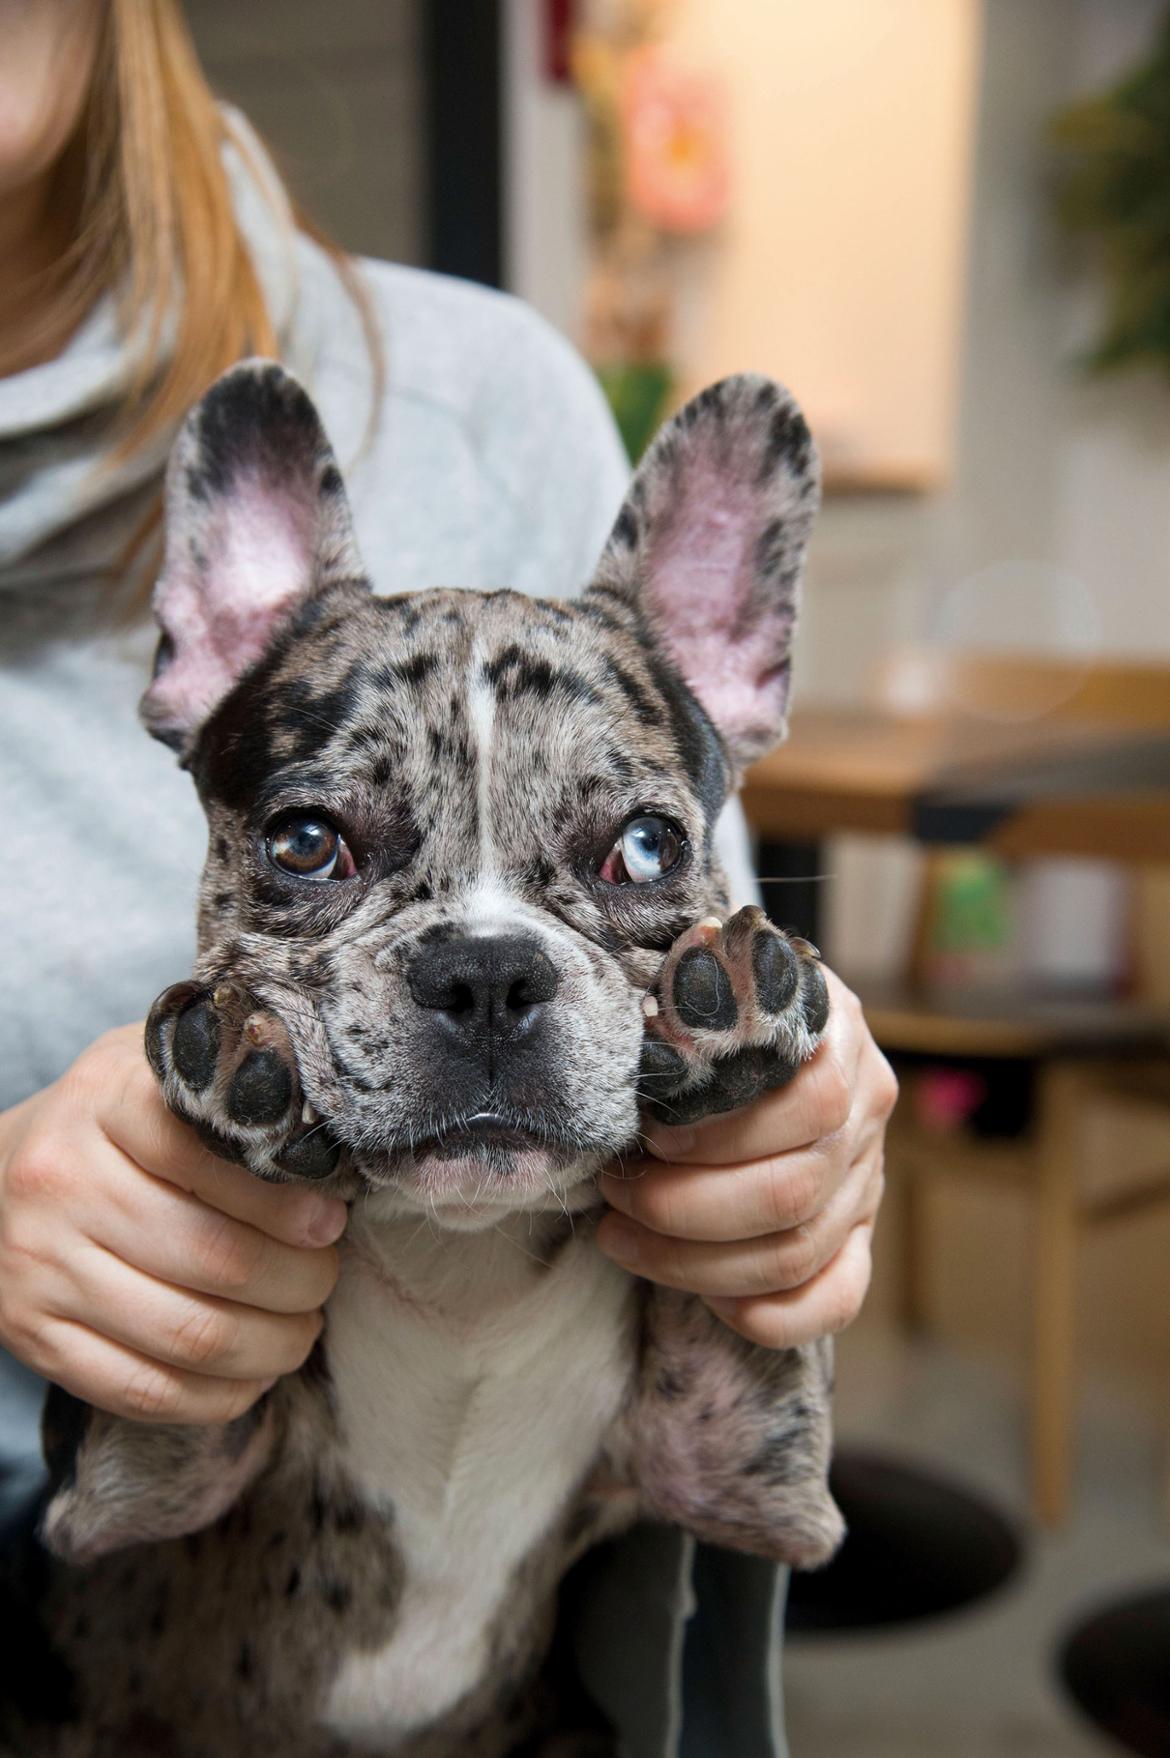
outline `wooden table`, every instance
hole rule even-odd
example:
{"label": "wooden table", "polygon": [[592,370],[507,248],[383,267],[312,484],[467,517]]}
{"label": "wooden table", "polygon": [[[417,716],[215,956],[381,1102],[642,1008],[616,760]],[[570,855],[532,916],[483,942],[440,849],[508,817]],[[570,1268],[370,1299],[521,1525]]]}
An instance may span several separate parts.
{"label": "wooden table", "polygon": [[[773,919],[818,940],[820,840],[835,833],[901,834],[934,845],[977,844],[1005,857],[1084,856],[1133,864],[1170,864],[1170,726],[1126,731],[1081,719],[998,720],[950,713],[900,718],[888,713],[805,709],[794,713],[790,742],[751,770],[743,797],[749,821],[760,835],[760,876],[781,883],[763,894]],[[1073,1176],[1078,1161],[1060,1133],[1075,1106],[1040,1102],[1048,1135],[1034,1138],[1027,1169],[1039,1188],[1038,1267],[1034,1302],[1038,1364],[1034,1419],[1037,1501],[1047,1520],[1059,1518],[1068,1499],[1068,1438],[1072,1417],[1072,1323],[1076,1228],[1086,1223],[1086,1208]],[[891,1008],[870,1015],[885,1046],[941,1054],[1001,1055],[983,1023],[973,1035],[961,1010],[910,994],[897,1019]],[[1133,1009],[1120,1007],[1114,1020],[1109,1010],[1095,1009],[1088,1022],[1111,1045],[1131,1031],[1139,1044],[1150,1037],[1149,1022],[1132,1019]],[[1006,1028],[1021,1030],[1025,1004],[1014,999],[1005,1014]],[[1072,1082],[1068,1069],[1054,1063],[1051,1079]],[[924,1030],[920,1046],[908,1036],[907,1022]],[[1166,1603],[1166,1653],[1170,1656],[1170,1594]],[[1073,1085],[1053,1086],[1053,1093],[1073,1093]],[[980,1146],[980,1165],[988,1169],[987,1148]],[[940,1018],[952,1036],[940,1036]]]}
{"label": "wooden table", "polygon": [[748,819],[764,841],[813,843],[838,831],[910,835],[925,843],[980,843],[1006,856],[1086,856],[1140,863],[1170,862],[1170,731],[1136,735],[1083,723],[1000,723],[970,719],[897,718],[886,713],[807,709],[794,712],[789,742],[750,770],[743,796]]}

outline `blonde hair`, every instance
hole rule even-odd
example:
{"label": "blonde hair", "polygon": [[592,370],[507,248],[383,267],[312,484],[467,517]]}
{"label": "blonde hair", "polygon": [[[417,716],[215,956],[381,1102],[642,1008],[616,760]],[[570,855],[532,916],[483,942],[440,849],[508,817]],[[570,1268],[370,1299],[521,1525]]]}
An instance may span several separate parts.
{"label": "blonde hair", "polygon": [[[46,300],[42,345],[47,356],[57,352],[100,296],[113,289],[120,296],[123,324],[137,339],[134,374],[116,420],[113,456],[130,457],[170,430],[219,373],[246,354],[279,355],[279,338],[237,217],[222,152],[229,140],[247,160],[248,144],[216,101],[204,75],[178,0],[105,0],[90,89],[77,133],[62,162],[62,176],[76,178],[81,223],[58,267]],[[323,244],[359,310],[371,355],[374,404],[381,398],[382,359],[372,313],[352,262],[291,204],[288,221]],[[132,547],[137,554],[158,521],[157,510]]]}

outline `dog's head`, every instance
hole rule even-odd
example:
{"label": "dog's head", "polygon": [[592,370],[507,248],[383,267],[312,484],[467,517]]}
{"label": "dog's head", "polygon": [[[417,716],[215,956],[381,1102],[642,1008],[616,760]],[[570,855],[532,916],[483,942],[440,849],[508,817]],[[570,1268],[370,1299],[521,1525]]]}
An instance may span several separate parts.
{"label": "dog's head", "polygon": [[462,1217],[551,1204],[636,1135],[643,992],[670,944],[693,920],[727,904],[712,840],[715,822],[744,765],[782,736],[800,575],[819,485],[815,452],[801,415],[782,389],[760,377],[731,378],[703,392],[663,429],[638,471],[590,585],[574,604],[446,588],[392,598],[376,597],[361,566],[342,478],[309,396],[275,364],[247,362],[220,379],[184,424],[168,473],[166,562],[154,601],[163,639],[142,716],[192,771],[210,822],[200,913],[200,975],[238,979],[281,1014],[291,1033],[305,1091],[343,1144],[354,1170],[403,1205]]}

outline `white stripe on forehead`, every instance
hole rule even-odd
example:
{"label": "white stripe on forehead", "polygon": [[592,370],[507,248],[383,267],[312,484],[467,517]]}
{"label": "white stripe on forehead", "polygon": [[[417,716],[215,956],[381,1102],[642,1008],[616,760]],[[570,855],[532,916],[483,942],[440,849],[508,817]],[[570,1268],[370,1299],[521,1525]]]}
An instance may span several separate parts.
{"label": "white stripe on forehead", "polygon": [[472,644],[467,677],[467,694],[469,725],[475,744],[475,758],[477,769],[477,811],[481,878],[492,878],[497,873],[496,850],[492,834],[490,804],[490,779],[496,708],[495,690],[483,672],[487,657],[477,638]]}
{"label": "white stripe on forehead", "polygon": [[560,936],[548,917],[511,892],[503,881],[495,875],[481,874],[479,881],[462,897],[464,932],[470,937],[515,933],[522,930],[535,935],[546,942],[556,942]]}

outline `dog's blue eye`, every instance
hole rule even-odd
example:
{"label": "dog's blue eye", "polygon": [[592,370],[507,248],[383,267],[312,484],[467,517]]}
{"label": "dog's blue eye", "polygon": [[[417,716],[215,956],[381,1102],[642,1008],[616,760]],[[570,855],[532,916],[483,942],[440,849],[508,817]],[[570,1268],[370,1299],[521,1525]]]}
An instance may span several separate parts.
{"label": "dog's blue eye", "polygon": [[283,870],[301,878],[316,881],[347,878],[356,870],[349,849],[335,828],[325,820],[311,815],[292,815],[282,820],[267,837],[267,849],[270,860]]}
{"label": "dog's blue eye", "polygon": [[679,832],[667,820],[656,815],[640,815],[627,824],[600,870],[600,877],[611,883],[646,883],[660,878],[677,864],[682,855],[683,841]]}

